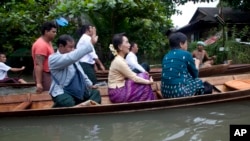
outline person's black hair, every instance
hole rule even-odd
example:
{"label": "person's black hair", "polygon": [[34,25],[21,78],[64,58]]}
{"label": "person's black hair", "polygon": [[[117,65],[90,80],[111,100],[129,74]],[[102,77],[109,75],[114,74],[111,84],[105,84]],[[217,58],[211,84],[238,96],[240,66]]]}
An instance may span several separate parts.
{"label": "person's black hair", "polygon": [[172,33],[176,33],[176,29],[172,28],[169,29],[165,31],[165,34],[168,38]]}
{"label": "person's black hair", "polygon": [[67,41],[74,41],[73,37],[69,36],[71,35],[64,34],[62,35],[58,38],[58,39],[56,43],[58,48],[61,43],[63,46],[67,45]]}
{"label": "person's black hair", "polygon": [[81,27],[77,32],[78,36],[80,36],[81,38],[82,34],[83,34],[87,32],[90,28],[91,25],[90,24],[86,24],[82,26]]}
{"label": "person's black hair", "polygon": [[57,28],[57,26],[55,22],[51,21],[43,23],[42,28],[41,26],[41,31],[42,35],[44,35],[46,30],[49,31],[53,28]]}
{"label": "person's black hair", "polygon": [[116,34],[113,36],[112,43],[114,47],[114,48],[118,53],[119,49],[118,46],[122,44],[123,41],[123,37],[125,36],[125,33],[120,33]]}
{"label": "person's black hair", "polygon": [[130,46],[129,50],[131,51],[134,46],[136,43],[134,42],[130,42]]}
{"label": "person's black hair", "polygon": [[169,44],[171,49],[176,49],[181,48],[180,45],[180,43],[184,44],[187,40],[187,36],[184,34],[180,32],[177,32],[170,34],[169,39]]}

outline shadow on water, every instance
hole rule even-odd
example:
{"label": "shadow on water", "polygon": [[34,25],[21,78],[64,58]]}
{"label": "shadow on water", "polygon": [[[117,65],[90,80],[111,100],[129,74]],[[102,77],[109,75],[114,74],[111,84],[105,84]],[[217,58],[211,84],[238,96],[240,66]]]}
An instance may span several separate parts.
{"label": "shadow on water", "polygon": [[85,115],[61,116],[35,117],[17,118],[0,118],[0,135],[1,141],[34,141],[32,140],[41,141],[121,141],[197,141],[229,141],[229,124],[248,124],[250,117],[249,108],[250,110],[250,101],[244,101],[242,102],[235,102],[220,104],[208,105],[185,108],[142,112],[117,114],[95,115],[83,116]]}

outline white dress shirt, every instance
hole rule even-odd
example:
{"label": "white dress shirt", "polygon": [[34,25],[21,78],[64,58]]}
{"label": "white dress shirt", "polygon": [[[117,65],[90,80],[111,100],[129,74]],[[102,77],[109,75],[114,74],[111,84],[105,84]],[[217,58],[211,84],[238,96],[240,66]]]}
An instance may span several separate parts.
{"label": "white dress shirt", "polygon": [[138,62],[137,56],[132,52],[129,52],[126,57],[126,61],[128,64],[131,70],[136,69],[140,71],[141,72],[145,72],[145,70]]}
{"label": "white dress shirt", "polygon": [[[95,64],[95,60],[93,59],[98,59],[98,57],[96,53],[93,44],[92,47],[93,51],[84,56],[80,59],[80,62],[84,62],[90,64]],[[85,34],[84,33],[78,42],[76,48],[83,47],[84,42],[88,41],[88,43],[91,39],[91,37],[89,35]]]}

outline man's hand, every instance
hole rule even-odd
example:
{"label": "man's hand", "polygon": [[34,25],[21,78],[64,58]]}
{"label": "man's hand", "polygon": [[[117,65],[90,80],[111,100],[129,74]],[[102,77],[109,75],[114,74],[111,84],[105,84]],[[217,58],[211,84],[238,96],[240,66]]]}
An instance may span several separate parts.
{"label": "man's hand", "polygon": [[23,66],[22,65],[21,70],[24,70],[25,68],[25,66]]}
{"label": "man's hand", "polygon": [[154,82],[153,78],[152,77],[151,75],[149,82],[150,85],[151,83],[151,86]]}
{"label": "man's hand", "polygon": [[95,42],[96,44],[98,40],[98,36],[96,34],[96,28],[94,27],[92,27],[92,32],[91,41],[94,46]]}
{"label": "man's hand", "polygon": [[95,85],[92,85],[91,88],[93,89],[97,89],[99,87]]}
{"label": "man's hand", "polygon": [[40,94],[41,92],[42,94],[43,88],[42,84],[36,84],[36,92]]}

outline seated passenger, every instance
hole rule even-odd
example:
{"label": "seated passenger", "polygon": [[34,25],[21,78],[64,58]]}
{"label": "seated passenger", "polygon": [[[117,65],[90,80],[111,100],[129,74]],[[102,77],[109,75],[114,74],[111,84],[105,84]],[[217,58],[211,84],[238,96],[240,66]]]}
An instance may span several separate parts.
{"label": "seated passenger", "polygon": [[[82,45],[85,47],[75,49],[75,44],[74,40],[71,36],[67,35],[61,35],[57,41],[57,45],[58,49],[56,53],[50,55],[49,60],[49,66],[52,78],[52,82],[49,93],[50,93],[54,102],[54,107],[69,107],[79,105],[84,102],[88,100],[92,100],[98,103],[101,103],[101,99],[99,90],[93,89],[92,82],[88,78],[82,69],[79,63],[80,58],[89,53],[93,50],[92,45],[90,40],[85,42]],[[95,43],[94,37],[93,35],[92,43]]]}
{"label": "seated passenger", "polygon": [[181,97],[197,95],[204,94],[204,89],[203,82],[198,77],[198,71],[195,65],[195,62],[191,54],[187,51],[186,51],[188,46],[187,43],[187,36],[182,33],[178,32],[176,33],[172,33],[169,37],[169,41],[170,49],[171,49],[164,57],[162,61],[162,69],[161,88],[161,92],[164,98],[170,98]]}
{"label": "seated passenger", "polygon": [[7,72],[9,71],[16,72],[21,71],[25,69],[25,67],[23,66],[20,68],[13,68],[5,64],[6,60],[7,59],[5,54],[4,53],[0,53],[0,83],[24,83],[22,84],[27,83],[24,79],[18,78],[12,78],[8,77]]}
{"label": "seated passenger", "polygon": [[114,103],[122,103],[127,102],[144,101],[153,100],[156,98],[152,91],[151,84],[153,84],[153,81],[146,72],[137,74],[132,71],[129,67],[124,58],[125,56],[129,51],[129,49],[130,45],[127,37],[123,34],[116,34],[113,38],[113,45],[110,46],[111,53],[116,57],[112,60],[111,65],[109,70],[108,81],[108,90],[110,101]]}
{"label": "seated passenger", "polygon": [[140,73],[144,72],[148,73],[150,70],[150,68],[148,64],[146,63],[142,63],[141,66],[138,62],[137,56],[136,55],[138,52],[138,46],[137,44],[132,42],[130,47],[130,51],[126,56],[126,61],[133,72],[134,71],[136,73]]}
{"label": "seated passenger", "polygon": [[207,52],[204,50],[205,44],[204,42],[200,41],[198,41],[197,44],[197,49],[193,51],[192,56],[193,54],[193,57],[199,60],[200,60],[200,64],[199,67],[202,68],[211,67],[214,63],[215,58],[216,60],[216,56],[209,57]]}

